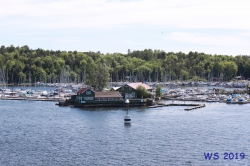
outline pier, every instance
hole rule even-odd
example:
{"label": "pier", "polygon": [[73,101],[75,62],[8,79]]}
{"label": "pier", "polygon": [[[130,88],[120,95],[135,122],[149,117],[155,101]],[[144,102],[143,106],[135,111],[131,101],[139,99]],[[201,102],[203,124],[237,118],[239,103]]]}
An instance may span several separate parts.
{"label": "pier", "polygon": [[200,108],[205,107],[205,104],[199,104],[198,106],[190,107],[183,110],[188,111],[190,111],[191,110]]}
{"label": "pier", "polygon": [[157,105],[149,106],[147,107],[150,108],[156,108],[160,107],[175,106],[183,106],[190,107],[183,110],[188,111],[189,111],[191,110],[205,107],[205,104],[195,104],[189,103],[191,104],[179,103],[171,103],[167,104],[163,103],[158,103]]}
{"label": "pier", "polygon": [[36,98],[22,97],[0,97],[0,100],[22,100],[37,101],[51,101],[56,102],[63,101],[66,99],[62,98]]}

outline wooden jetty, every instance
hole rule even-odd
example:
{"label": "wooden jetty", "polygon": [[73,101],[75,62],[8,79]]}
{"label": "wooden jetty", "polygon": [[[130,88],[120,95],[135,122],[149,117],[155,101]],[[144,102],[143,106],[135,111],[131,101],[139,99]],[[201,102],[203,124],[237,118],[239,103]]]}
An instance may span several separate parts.
{"label": "wooden jetty", "polygon": [[0,97],[0,100],[21,100],[36,101],[51,101],[58,102],[63,100],[63,101],[66,99],[60,98],[33,98],[25,97],[27,98],[23,97]]}
{"label": "wooden jetty", "polygon": [[180,103],[171,103],[167,104],[163,103],[158,103],[157,105],[149,106],[147,107],[150,108],[156,108],[160,107],[173,106],[183,106],[190,107],[183,110],[189,111],[191,110],[200,108],[205,107],[205,104],[196,104],[188,103],[190,104]]}
{"label": "wooden jetty", "polygon": [[190,107],[183,110],[188,111],[190,111],[191,110],[200,108],[205,107],[205,104],[199,104],[198,106]]}

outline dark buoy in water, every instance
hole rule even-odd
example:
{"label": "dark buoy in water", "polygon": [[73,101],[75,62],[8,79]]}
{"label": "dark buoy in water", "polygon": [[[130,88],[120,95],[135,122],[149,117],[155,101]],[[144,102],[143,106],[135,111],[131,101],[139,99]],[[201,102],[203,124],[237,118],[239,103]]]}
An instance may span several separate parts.
{"label": "dark buoy in water", "polygon": [[128,115],[129,104],[129,100],[128,97],[125,101],[126,107],[127,109],[127,113],[124,118],[124,124],[126,125],[130,125],[131,123],[131,119],[129,113]]}

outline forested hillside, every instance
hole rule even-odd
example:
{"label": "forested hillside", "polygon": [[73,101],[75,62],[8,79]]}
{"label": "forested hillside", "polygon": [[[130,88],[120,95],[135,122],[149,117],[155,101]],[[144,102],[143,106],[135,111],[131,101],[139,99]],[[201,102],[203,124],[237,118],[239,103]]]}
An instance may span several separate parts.
{"label": "forested hillside", "polygon": [[99,52],[86,52],[51,50],[45,50],[40,48],[33,50],[26,45],[21,47],[16,47],[12,45],[7,47],[1,45],[0,52],[0,81],[20,83],[23,82],[35,82],[35,81],[56,83],[54,82],[73,82],[77,83],[85,81],[90,84],[97,81],[101,82],[103,78],[109,81],[159,81],[182,80],[199,79],[208,80],[214,77],[219,77],[229,81],[237,75],[243,76],[246,78],[250,78],[250,57],[241,55],[237,56],[217,55],[211,55],[203,53],[194,52],[190,52],[187,54],[180,52],[177,53],[158,50],[145,49],[145,50],[134,51],[129,54],[114,53],[110,54],[103,54]]}

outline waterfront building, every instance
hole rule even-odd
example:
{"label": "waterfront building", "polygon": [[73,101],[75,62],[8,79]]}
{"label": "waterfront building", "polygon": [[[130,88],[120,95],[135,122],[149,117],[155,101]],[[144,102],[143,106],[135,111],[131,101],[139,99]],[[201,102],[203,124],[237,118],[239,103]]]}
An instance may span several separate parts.
{"label": "waterfront building", "polygon": [[75,107],[105,107],[103,106],[112,107],[125,106],[125,99],[129,97],[130,99],[130,105],[133,106],[137,106],[152,105],[154,101],[154,99],[141,99],[137,98],[137,92],[136,88],[140,85],[143,85],[148,91],[152,91],[154,89],[145,84],[139,83],[130,83],[132,84],[127,84],[117,89],[117,91],[97,92],[92,89],[89,87],[78,90],[76,95],[72,95],[70,99],[65,101],[65,102],[58,105],[71,105]]}
{"label": "waterfront building", "polygon": [[118,91],[119,91],[121,95],[122,95],[124,99],[127,98],[137,98],[137,87],[139,86],[143,86],[148,92],[152,93],[153,89],[153,88],[146,84],[142,82],[138,82],[136,83],[132,83],[126,84],[122,86],[115,90]]}
{"label": "waterfront building", "polygon": [[100,92],[96,92],[90,88],[81,88],[77,93],[77,95],[72,96],[71,99],[74,103],[79,105],[84,104],[107,104],[107,102],[112,103],[124,103],[124,99],[123,98],[120,94],[120,93],[116,91]]}

